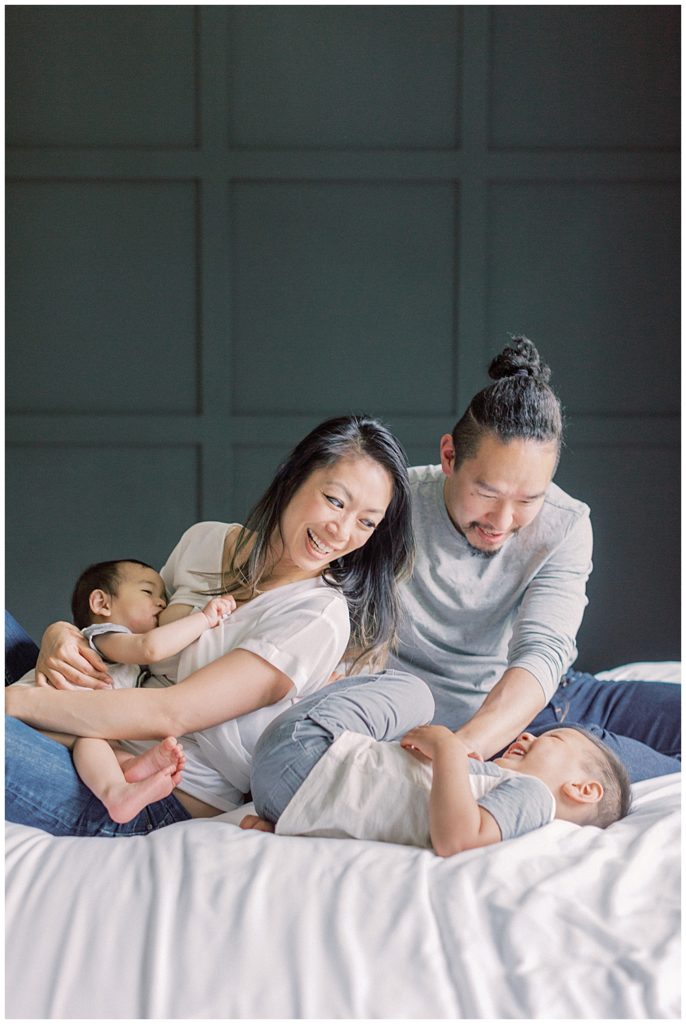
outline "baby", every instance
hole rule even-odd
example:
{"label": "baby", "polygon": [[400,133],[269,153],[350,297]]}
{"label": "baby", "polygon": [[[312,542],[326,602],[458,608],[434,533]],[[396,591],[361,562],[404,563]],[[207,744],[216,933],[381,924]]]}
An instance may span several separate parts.
{"label": "baby", "polygon": [[[133,559],[97,563],[87,568],[78,579],[72,597],[72,618],[91,645],[110,664],[109,668],[114,687],[134,687],[140,684],[142,667],[174,656],[228,616],[237,606],[230,596],[213,597],[201,610],[159,627],[158,616],[167,605],[163,580],[151,566]],[[82,781],[105,806],[111,818],[120,824],[129,821],[149,804],[168,796],[180,781],[184,762],[183,746],[173,737],[168,737],[136,757],[108,741],[94,738],[76,738],[72,751],[75,767]]]}
{"label": "baby", "polygon": [[398,742],[379,742],[389,738],[386,725],[378,726],[384,676],[377,683],[343,689],[307,715],[307,708],[291,708],[265,731],[255,751],[251,787],[257,815],[244,816],[240,826],[291,835],[347,836],[427,847],[444,857],[520,835],[558,818],[581,825],[590,824],[603,828],[627,814],[630,804],[630,786],[627,772],[613,753],[591,734],[573,726],[554,728],[537,737],[525,732],[494,762],[476,761],[455,734],[443,726],[423,725],[406,732]]}

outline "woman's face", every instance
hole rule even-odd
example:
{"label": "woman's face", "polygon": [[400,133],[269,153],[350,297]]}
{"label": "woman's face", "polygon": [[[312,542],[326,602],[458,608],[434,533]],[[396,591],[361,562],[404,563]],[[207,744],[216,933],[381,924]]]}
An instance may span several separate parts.
{"label": "woman's face", "polygon": [[280,569],[298,570],[307,577],[319,575],[331,562],[363,546],[369,539],[382,520],[393,495],[393,484],[391,474],[373,459],[363,456],[342,457],[331,465],[314,471],[294,494],[281,519],[282,552],[277,563]]}

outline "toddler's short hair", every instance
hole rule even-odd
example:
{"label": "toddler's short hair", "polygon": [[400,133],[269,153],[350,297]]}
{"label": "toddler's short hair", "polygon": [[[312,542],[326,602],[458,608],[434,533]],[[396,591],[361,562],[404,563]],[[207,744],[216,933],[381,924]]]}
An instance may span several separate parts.
{"label": "toddler's short hair", "polygon": [[72,616],[74,623],[80,630],[92,624],[92,615],[89,604],[90,594],[99,588],[111,596],[116,596],[121,578],[119,567],[124,563],[133,563],[157,571],[147,563],[135,558],[125,558],[95,563],[89,566],[83,571],[77,581],[72,594],[71,603]]}
{"label": "toddler's short hair", "polygon": [[590,808],[588,823],[597,827],[604,828],[627,815],[631,806],[631,788],[629,775],[625,767],[613,751],[589,730],[571,725],[563,727],[574,729],[586,737],[597,750],[588,753],[588,758],[584,765],[585,770],[596,774],[603,787],[604,792],[601,800]]}

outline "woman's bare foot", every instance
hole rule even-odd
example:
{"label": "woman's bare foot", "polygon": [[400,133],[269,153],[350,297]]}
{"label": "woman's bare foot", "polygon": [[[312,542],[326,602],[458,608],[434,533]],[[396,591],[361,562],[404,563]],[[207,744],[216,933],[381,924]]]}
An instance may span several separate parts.
{"label": "woman's bare foot", "polygon": [[170,795],[177,784],[174,779],[180,776],[180,772],[174,770],[174,766],[168,766],[139,782],[122,782],[110,788],[100,797],[113,821],[120,823],[128,822],[147,806]]}
{"label": "woman's bare foot", "polygon": [[172,778],[176,780],[173,785],[178,784],[178,780],[185,763],[185,757],[182,746],[175,737],[168,737],[140,755],[129,758],[121,765],[125,780],[129,783],[141,782],[168,768],[172,769]]}
{"label": "woman's bare foot", "polygon": [[244,817],[240,822],[239,828],[248,830],[251,829],[274,833],[276,827],[272,823],[255,815],[249,814]]}

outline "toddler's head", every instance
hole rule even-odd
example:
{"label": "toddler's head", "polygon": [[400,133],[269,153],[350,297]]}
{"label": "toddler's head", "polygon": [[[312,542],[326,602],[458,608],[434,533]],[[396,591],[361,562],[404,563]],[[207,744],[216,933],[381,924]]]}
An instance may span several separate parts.
{"label": "toddler's head", "polygon": [[537,777],[548,785],[556,799],[556,817],[583,825],[589,824],[604,828],[628,814],[631,801],[630,781],[626,770],[615,754],[591,733],[575,726],[552,728],[537,737],[523,732],[496,762],[503,767]]}
{"label": "toddler's head", "polygon": [[166,606],[165,588],[161,577],[150,565],[135,559],[125,559],[97,563],[88,567],[78,579],[73,592],[71,602],[73,621],[78,628],[82,629],[91,624],[107,622],[125,626],[135,633],[146,632],[158,626],[158,615]]}

